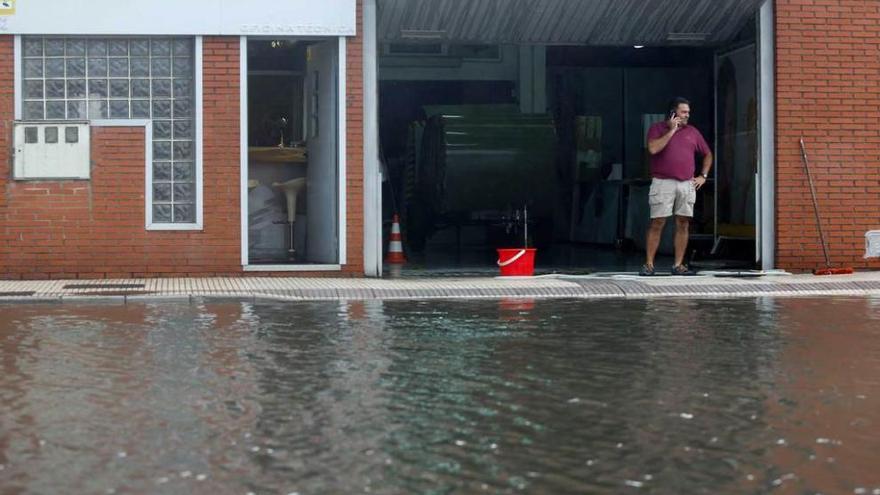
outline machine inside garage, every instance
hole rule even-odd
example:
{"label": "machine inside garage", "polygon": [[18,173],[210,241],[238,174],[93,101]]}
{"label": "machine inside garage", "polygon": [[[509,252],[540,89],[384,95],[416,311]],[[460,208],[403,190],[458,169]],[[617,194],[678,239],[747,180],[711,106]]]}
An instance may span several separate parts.
{"label": "machine inside garage", "polygon": [[[698,197],[689,255],[696,266],[755,266],[759,191],[758,128],[759,88],[757,12],[763,0],[701,0],[679,1],[602,0],[528,1],[381,0],[378,4],[380,141],[387,181],[383,196],[385,217],[401,212],[407,253],[415,266],[453,272],[493,266],[494,248],[519,241],[522,209],[528,208],[530,241],[539,247],[538,267],[558,271],[632,270],[642,262],[648,214],[649,158],[644,144],[648,126],[664,117],[668,100],[678,95],[691,99],[692,121],[713,147],[716,161],[711,181]],[[671,228],[667,228],[660,254],[671,252]]]}

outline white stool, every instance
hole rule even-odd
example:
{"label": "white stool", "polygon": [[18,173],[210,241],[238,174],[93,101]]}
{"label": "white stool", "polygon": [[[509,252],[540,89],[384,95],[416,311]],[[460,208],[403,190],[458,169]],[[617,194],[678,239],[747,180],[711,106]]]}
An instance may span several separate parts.
{"label": "white stool", "polygon": [[306,184],[306,178],[298,178],[279,183],[277,182],[272,186],[280,190],[285,194],[287,203],[287,210],[289,230],[289,239],[290,243],[288,252],[289,258],[293,259],[295,254],[294,243],[294,225],[296,217],[296,207],[298,194],[303,190]]}

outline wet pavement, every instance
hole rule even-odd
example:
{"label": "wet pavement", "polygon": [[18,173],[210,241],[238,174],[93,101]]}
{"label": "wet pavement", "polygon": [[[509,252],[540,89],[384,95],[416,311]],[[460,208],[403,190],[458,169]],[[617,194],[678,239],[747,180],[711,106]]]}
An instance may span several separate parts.
{"label": "wet pavement", "polygon": [[880,298],[810,298],[545,300],[281,302],[223,301],[0,305],[0,493],[302,493],[553,493],[880,493],[880,429]]}
{"label": "wet pavement", "polygon": [[[492,277],[498,274],[498,255],[496,251],[483,245],[460,248],[454,245],[438,245],[421,253],[407,252],[407,261],[400,271],[403,278]],[[557,273],[578,275],[605,272],[638,272],[644,262],[644,253],[628,252],[608,247],[568,244],[559,244],[551,247],[539,249],[535,264],[535,274],[542,275]],[[656,257],[658,266],[671,266],[673,260],[671,256],[660,254]],[[385,264],[385,274],[389,273],[397,267]]]}
{"label": "wet pavement", "polygon": [[515,297],[536,298],[626,299],[714,297],[725,298],[763,296],[787,297],[796,296],[880,296],[880,272],[861,272],[850,275],[821,276],[788,274],[784,272],[747,272],[706,270],[695,276],[668,276],[640,277],[633,272],[601,273],[585,275],[552,274],[530,277],[405,278],[401,279],[274,277],[172,278],[97,280],[60,280],[0,281],[0,303],[101,301],[122,303],[153,300],[236,299],[297,301],[332,300],[494,299]]}

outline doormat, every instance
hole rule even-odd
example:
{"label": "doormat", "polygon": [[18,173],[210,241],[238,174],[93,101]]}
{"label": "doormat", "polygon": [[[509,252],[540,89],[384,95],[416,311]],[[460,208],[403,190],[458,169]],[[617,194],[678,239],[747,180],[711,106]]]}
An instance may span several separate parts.
{"label": "doormat", "polygon": [[27,297],[35,295],[35,291],[11,291],[9,292],[0,292],[0,297]]}
{"label": "doormat", "polygon": [[63,289],[144,289],[146,284],[69,284],[64,286],[63,285]]}

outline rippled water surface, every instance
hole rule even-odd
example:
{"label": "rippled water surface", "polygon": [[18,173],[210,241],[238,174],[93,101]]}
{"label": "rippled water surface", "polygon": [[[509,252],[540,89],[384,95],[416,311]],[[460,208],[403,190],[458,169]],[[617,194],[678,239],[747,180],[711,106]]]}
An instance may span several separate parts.
{"label": "rippled water surface", "polygon": [[398,493],[672,493],[880,493],[880,299],[757,299],[713,301],[512,301],[256,303],[0,306],[0,493],[297,493],[301,494]]}

